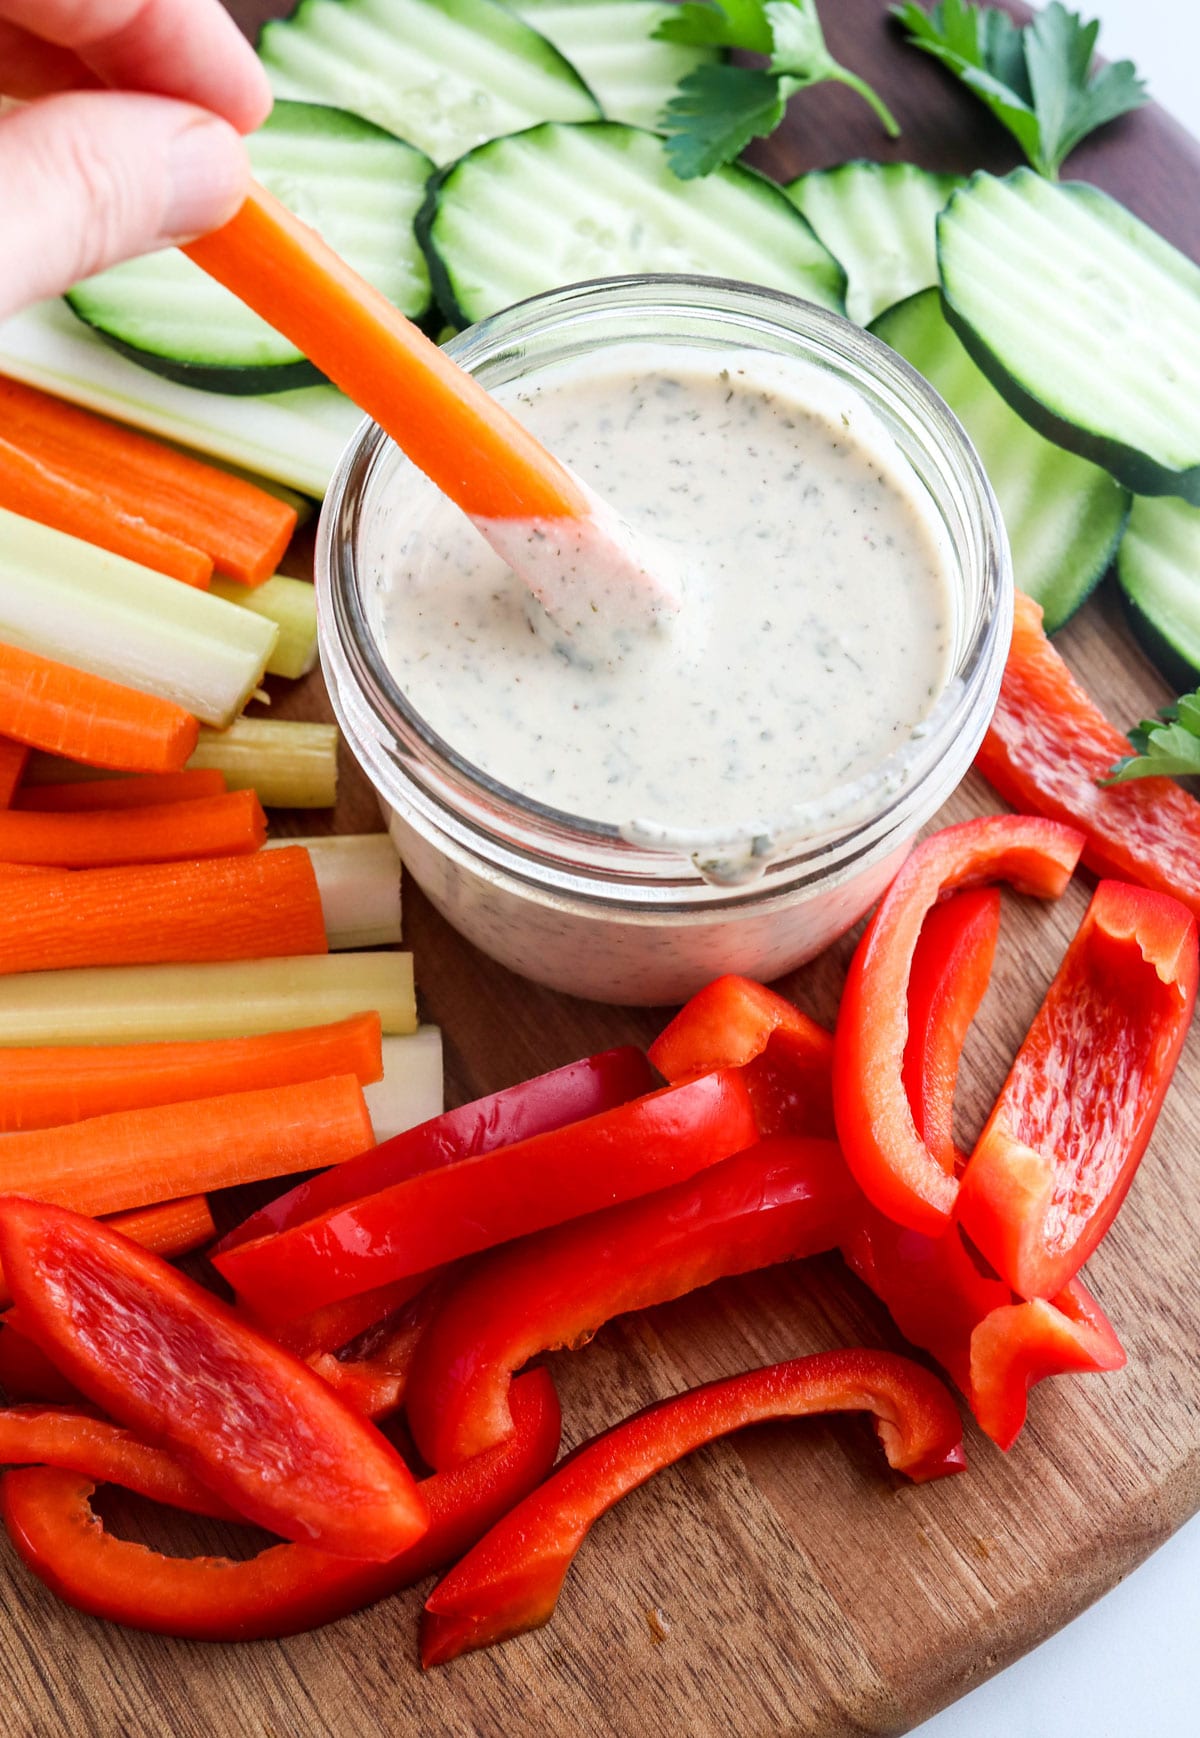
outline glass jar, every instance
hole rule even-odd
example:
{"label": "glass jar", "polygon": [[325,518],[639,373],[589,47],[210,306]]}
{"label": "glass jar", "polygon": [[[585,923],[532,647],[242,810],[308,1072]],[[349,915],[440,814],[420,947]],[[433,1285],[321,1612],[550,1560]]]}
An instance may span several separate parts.
{"label": "glass jar", "polygon": [[930,714],[909,740],[867,777],[791,814],[778,838],[755,837],[740,858],[711,851],[698,836],[638,838],[612,826],[557,812],[487,777],[426,726],[387,670],[373,621],[372,598],[383,577],[365,552],[382,523],[401,519],[414,468],[377,426],[365,422],[341,459],[321,514],[316,569],[322,663],[340,729],[380,797],[387,824],[410,873],[445,917],[481,950],[520,974],[571,994],[606,1001],[648,1004],[678,1002],[719,973],[734,971],[769,981],[817,954],[863,915],[894,875],[920,827],[941,807],[971,765],[996,700],[1011,631],[1012,587],[1008,545],[995,496],[963,429],[931,387],[890,348],[837,315],[775,291],[714,279],[646,275],[576,285],[526,301],[471,328],[447,346],[450,354],[489,388],[623,344],[766,351],[824,369],[880,418],[943,528],[956,615],[949,682]]}

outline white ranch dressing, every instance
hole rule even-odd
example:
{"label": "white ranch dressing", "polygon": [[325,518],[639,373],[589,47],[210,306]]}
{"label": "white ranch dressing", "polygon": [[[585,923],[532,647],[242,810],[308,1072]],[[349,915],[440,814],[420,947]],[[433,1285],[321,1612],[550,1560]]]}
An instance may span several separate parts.
{"label": "white ranch dressing", "polygon": [[925,492],[879,420],[851,389],[808,365],[761,352],[636,345],[553,367],[494,389],[498,397],[603,498],[678,577],[682,608],[648,631],[604,614],[606,575],[596,574],[596,643],[581,657],[459,511],[419,477],[406,486],[404,524],[383,513],[367,534],[363,553],[376,587],[376,631],[388,665],[413,708],[450,747],[494,780],[551,808],[644,837],[686,836],[752,843],[779,832],[788,812],[869,775],[921,728],[947,683],[956,628],[944,529]]}

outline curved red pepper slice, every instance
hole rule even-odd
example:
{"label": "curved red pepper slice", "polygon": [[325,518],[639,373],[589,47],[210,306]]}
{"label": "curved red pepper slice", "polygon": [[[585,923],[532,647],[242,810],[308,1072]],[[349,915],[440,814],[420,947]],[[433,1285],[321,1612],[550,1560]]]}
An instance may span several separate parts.
{"label": "curved red pepper slice", "polygon": [[657,1081],[642,1051],[625,1045],[578,1061],[444,1113],[300,1184],[256,1212],[221,1240],[215,1254],[308,1220],[339,1205],[376,1192],[425,1171],[517,1143],[595,1115],[652,1091]]}
{"label": "curved red pepper slice", "polygon": [[209,1641],[242,1641],[292,1635],[344,1616],[412,1584],[457,1558],[547,1475],[557,1452],[560,1422],[557,1402],[548,1373],[538,1370],[513,1386],[514,1433],[502,1446],[450,1473],[434,1475],[418,1486],[430,1520],[425,1536],[388,1563],[367,1564],[334,1557],[301,1544],[276,1545],[248,1560],[167,1557],[107,1533],[89,1506],[93,1478],[55,1468],[31,1468],[6,1473],[0,1483],[0,1507],[13,1544],[31,1571],[65,1601],[83,1611],[142,1630]]}
{"label": "curved red pepper slice", "polygon": [[254,1309],[264,1302],[285,1313],[310,1308],[640,1195],[661,1189],[751,1145],[758,1135],[746,1087],[736,1072],[725,1070],[661,1090],[561,1129],[421,1174],[253,1244],[243,1244],[216,1258],[215,1266]]}
{"label": "curved red pepper slice", "polygon": [[691,998],[650,1047],[649,1058],[669,1082],[682,1081],[717,1068],[739,1067],[749,1090],[761,1134],[832,1138],[835,1134],[830,1079],[833,1037],[786,999],[753,980],[729,974],[710,983]]}
{"label": "curved red pepper slice", "polygon": [[986,1434],[1006,1451],[1016,1439],[1026,1421],[1028,1389],[1044,1378],[1071,1372],[1113,1371],[1125,1365],[1126,1355],[1101,1308],[1076,1278],[1053,1300],[1014,1301],[991,1311],[973,1330],[970,1338],[968,1394],[973,1412]]}
{"label": "curved red pepper slice", "polygon": [[434,1280],[405,1307],[362,1337],[352,1356],[341,1360],[325,1352],[308,1358],[312,1367],[354,1410],[376,1421],[396,1411],[403,1402],[416,1349],[444,1294],[445,1280]]}
{"label": "curved red pepper slice", "polygon": [[92,1413],[64,1407],[14,1406],[0,1411],[0,1466],[47,1465],[78,1473],[97,1482],[113,1482],[158,1502],[199,1514],[237,1520],[240,1516],[204,1485],[187,1473],[166,1451],[150,1446],[131,1432]]}
{"label": "curved red pepper slice", "polygon": [[150,1443],[165,1447],[196,1477],[243,1515],[287,1537],[310,1540],[336,1555],[385,1560],[412,1545],[425,1529],[426,1517],[410,1473],[385,1438],[347,1408],[311,1370],[240,1320],[234,1312],[154,1255],[100,1223],[67,1210],[14,1197],[0,1198],[0,1260],[20,1310],[21,1326],[88,1398]]}
{"label": "curved red pepper slice", "polygon": [[1082,862],[1098,875],[1130,880],[1174,896],[1200,917],[1200,804],[1171,778],[1153,777],[1110,786],[1100,784],[1116,761],[1130,754],[1129,743],[1074,678],[1043,632],[1041,607],[1017,592],[1013,640],[993,718],[975,763],[998,794],[1015,808],[1069,822],[1085,831]]}
{"label": "curved red pepper slice", "polygon": [[948,1227],[959,1185],[919,1137],[902,1078],[908,1032],[907,1003],[911,963],[926,913],[950,890],[1005,879],[1024,892],[1057,898],[1069,881],[1084,838],[1077,830],[1054,822],[1020,816],[993,816],[961,823],[928,837],[913,850],[884,896],[853,957],[840,1008],[834,1047],[834,1101],[839,1139],[848,1164],[866,1195],[884,1214],[911,1228],[937,1237]]}
{"label": "curved red pepper slice", "polygon": [[432,1467],[449,1467],[503,1439],[511,1429],[508,1402],[511,1375],[539,1351],[584,1343],[600,1326],[618,1314],[669,1301],[713,1280],[827,1250],[837,1244],[858,1194],[833,1143],[780,1138],[763,1142],[682,1184],[517,1242],[474,1263],[452,1287],[419,1344],[409,1379],[406,1413],[420,1453]]}
{"label": "curved red pepper slice", "polygon": [[1055,1297],[1093,1251],[1118,1210],[1146,1148],[1177,1062],[1195,1002],[1198,972],[1196,919],[1169,895],[1112,881],[1102,881],[1023,1044],[962,1178],[957,1211],[967,1233],[1020,1297]]}
{"label": "curved red pepper slice", "polygon": [[948,1393],[934,1375],[908,1360],[887,1352],[856,1349],[814,1354],[698,1387],[650,1407],[582,1446],[541,1486],[498,1523],[436,1587],[426,1603],[421,1634],[421,1663],[427,1669],[471,1650],[489,1646],[548,1622],[566,1575],[592,1524],[628,1493],[697,1448],[721,1436],[766,1419],[859,1410],[874,1412],[878,1434],[890,1465],[917,1481],[964,1469],[959,1416]]}

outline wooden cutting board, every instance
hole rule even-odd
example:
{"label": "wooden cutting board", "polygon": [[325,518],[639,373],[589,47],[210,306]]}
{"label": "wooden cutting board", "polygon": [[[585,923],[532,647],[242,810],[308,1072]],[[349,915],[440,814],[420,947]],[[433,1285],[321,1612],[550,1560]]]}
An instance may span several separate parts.
{"label": "wooden cutting board", "polygon": [[[1064,1380],[1037,1389],[1026,1434],[1007,1458],[968,1426],[969,1474],[919,1489],[890,1476],[865,1421],[767,1426],[703,1451],[624,1502],[589,1539],[548,1629],[423,1677],[414,1662],[419,1590],[309,1636],[247,1646],[197,1646],[102,1626],[61,1606],[2,1549],[0,1666],[8,1691],[5,1733],[266,1735],[389,1734],[630,1738],[901,1733],[1037,1643],[1116,1582],[1200,1505],[1200,1289],[1194,1256],[1200,1213],[1200,1042],[1193,1034],[1157,1133],[1122,1216],[1086,1275],[1127,1345],[1129,1367],[1117,1376]],[[585,1351],[553,1358],[569,1445],[663,1394],[753,1364],[847,1343],[901,1345],[882,1309],[832,1257],[736,1281],[605,1329]],[[615,1042],[650,1040],[666,1012],[599,1008],[538,990],[496,967],[456,936],[410,885],[406,919],[426,1015],[445,1031],[448,1103],[457,1103]],[[826,0],[823,10],[832,51],[877,84],[905,128],[891,147],[850,94],[830,87],[804,95],[757,160],[779,178],[854,155],[912,159],[934,168],[1005,170],[1017,160],[1006,135],[925,58],[898,45],[878,0]],[[1081,880],[1056,908],[1008,899],[997,976],[967,1051],[962,1098],[963,1134],[978,1128],[1089,895]],[[1179,245],[1200,259],[1200,148],[1163,114],[1150,109],[1116,124],[1072,159],[1071,171],[1105,186]],[[1090,604],[1060,640],[1068,660],[1116,720],[1126,725],[1168,697],[1105,596]],[[831,1021],[853,937],[780,986],[816,1017]],[[377,828],[378,811],[345,752],[338,829]],[[276,716],[329,716],[318,677],[277,700]],[[953,820],[997,806],[972,778],[941,817]],[[278,8],[258,0],[230,0],[247,29]],[[214,1524],[189,1547],[228,1550],[231,1540]],[[310,830],[311,816],[284,816],[279,831]],[[165,1523],[143,1535],[179,1547]]]}

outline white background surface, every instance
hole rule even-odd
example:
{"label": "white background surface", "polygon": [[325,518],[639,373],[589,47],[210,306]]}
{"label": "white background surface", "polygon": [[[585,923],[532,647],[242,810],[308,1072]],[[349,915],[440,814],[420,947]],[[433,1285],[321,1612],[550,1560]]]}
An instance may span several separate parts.
{"label": "white background surface", "polygon": [[[1196,1518],[1114,1591],[1041,1647],[916,1730],[920,1738],[1196,1738],[1200,1731],[1200,1517]],[[1200,0],[1066,0],[1071,9],[1102,20],[1099,46],[1107,60],[1131,58],[1148,82],[1153,97],[1200,138]],[[1200,183],[1191,196],[1200,199]]]}

